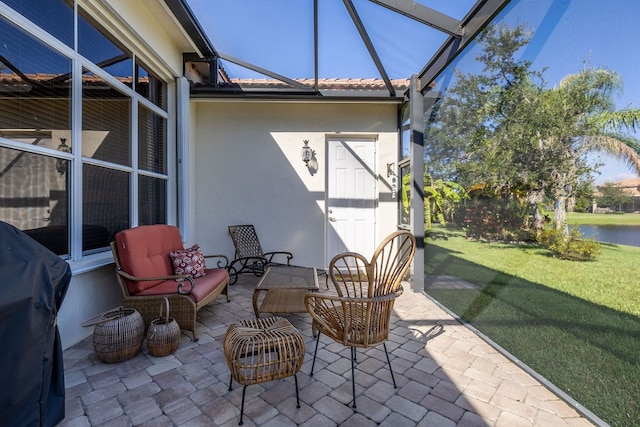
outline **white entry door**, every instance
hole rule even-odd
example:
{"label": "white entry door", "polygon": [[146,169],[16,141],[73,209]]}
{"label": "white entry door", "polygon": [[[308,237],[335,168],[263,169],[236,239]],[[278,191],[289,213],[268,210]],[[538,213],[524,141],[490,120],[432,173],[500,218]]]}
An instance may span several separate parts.
{"label": "white entry door", "polygon": [[326,204],[327,208],[326,245],[326,266],[335,254],[347,251],[359,252],[369,259],[375,248],[375,209],[377,205],[377,177],[375,171],[375,140],[342,140],[337,139],[328,141],[328,152],[327,171],[328,187]]}

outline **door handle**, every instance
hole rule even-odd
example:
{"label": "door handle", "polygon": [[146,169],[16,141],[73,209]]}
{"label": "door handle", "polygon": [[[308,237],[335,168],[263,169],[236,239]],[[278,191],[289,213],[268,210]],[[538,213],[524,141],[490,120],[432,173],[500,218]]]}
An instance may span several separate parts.
{"label": "door handle", "polygon": [[336,222],[336,219],[334,217],[330,217],[328,218],[330,222]]}

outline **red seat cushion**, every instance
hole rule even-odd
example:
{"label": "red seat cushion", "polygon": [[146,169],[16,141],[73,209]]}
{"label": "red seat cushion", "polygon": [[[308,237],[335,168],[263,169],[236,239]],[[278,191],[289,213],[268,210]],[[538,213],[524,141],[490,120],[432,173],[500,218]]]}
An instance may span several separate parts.
{"label": "red seat cushion", "polygon": [[[189,295],[195,302],[198,302],[208,295],[225,281],[228,276],[227,270],[221,268],[205,269],[206,275],[194,279],[195,285],[192,291]],[[166,280],[152,287],[146,289],[136,294],[137,296],[164,295],[173,293],[177,293],[178,283],[174,280]],[[183,290],[188,291],[190,287],[190,283],[185,280]]]}
{"label": "red seat cushion", "polygon": [[[115,239],[117,246],[118,254],[123,271],[137,277],[149,277],[173,275],[173,268],[169,253],[176,250],[184,249],[179,229],[170,225],[158,224],[156,225],[146,225],[124,230],[116,234]],[[135,294],[157,285],[164,281],[143,281],[139,282],[127,281],[127,286],[131,294]]]}

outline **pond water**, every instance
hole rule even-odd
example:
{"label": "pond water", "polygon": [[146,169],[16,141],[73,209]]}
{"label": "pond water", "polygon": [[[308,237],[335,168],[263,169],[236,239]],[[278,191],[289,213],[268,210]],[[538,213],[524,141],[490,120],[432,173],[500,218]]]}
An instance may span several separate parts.
{"label": "pond water", "polygon": [[593,238],[597,241],[604,243],[620,244],[640,247],[640,226],[614,225],[579,225],[580,232],[584,237]]}

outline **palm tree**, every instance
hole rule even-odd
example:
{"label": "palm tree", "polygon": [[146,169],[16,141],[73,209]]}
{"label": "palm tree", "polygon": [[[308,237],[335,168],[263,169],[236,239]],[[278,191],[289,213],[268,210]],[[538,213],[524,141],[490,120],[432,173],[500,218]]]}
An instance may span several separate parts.
{"label": "palm tree", "polygon": [[640,109],[615,110],[613,104],[613,93],[619,90],[622,84],[618,75],[610,70],[586,68],[579,73],[567,76],[556,89],[549,89],[545,95],[550,102],[546,103],[549,110],[563,116],[557,121],[557,127],[551,131],[552,136],[546,142],[552,147],[559,143],[560,149],[554,148],[550,150],[556,158],[555,168],[550,168],[549,188],[555,200],[554,213],[555,229],[568,233],[566,221],[567,202],[572,195],[581,175],[591,172],[585,160],[586,154],[595,151],[605,153],[626,163],[640,175],[640,142],[628,133],[636,130],[640,121]]}

